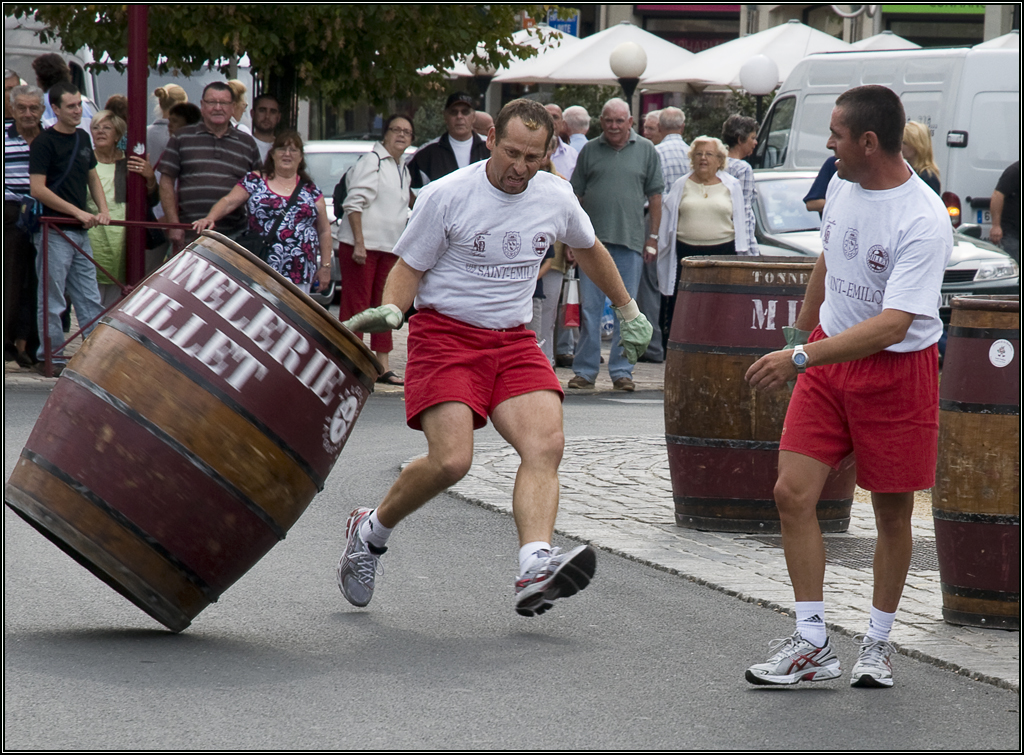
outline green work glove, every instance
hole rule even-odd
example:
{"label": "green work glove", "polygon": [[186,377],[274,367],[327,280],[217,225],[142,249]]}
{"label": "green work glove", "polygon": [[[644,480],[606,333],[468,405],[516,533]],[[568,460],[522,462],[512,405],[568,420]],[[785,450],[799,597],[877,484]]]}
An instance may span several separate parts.
{"label": "green work glove", "polygon": [[783,326],[782,330],[786,341],[786,346],[781,350],[792,350],[798,345],[806,345],[811,331],[806,331],[793,327],[787,326]]}
{"label": "green work glove", "polygon": [[386,304],[379,307],[367,309],[355,315],[341,324],[351,331],[359,333],[379,333],[400,328],[404,320],[404,314],[398,307],[392,304]]}
{"label": "green work glove", "polygon": [[612,307],[620,324],[620,339],[624,354],[627,359],[631,364],[635,364],[639,358],[646,350],[650,342],[653,332],[653,327],[644,315],[640,312],[635,300],[631,299],[627,304],[621,307]]}

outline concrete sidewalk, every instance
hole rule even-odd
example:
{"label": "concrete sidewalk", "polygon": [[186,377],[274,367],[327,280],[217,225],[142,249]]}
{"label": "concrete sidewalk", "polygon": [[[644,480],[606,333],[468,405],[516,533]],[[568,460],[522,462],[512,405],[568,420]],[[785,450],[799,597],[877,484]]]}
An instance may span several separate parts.
{"label": "concrete sidewalk", "polygon": [[[568,440],[560,471],[561,501],[557,529],[561,534],[590,543],[599,548],[681,576],[737,598],[780,612],[792,613],[793,597],[779,537],[691,531],[676,527],[664,435],[578,438]],[[914,518],[915,553],[892,638],[898,652],[1003,688],[1019,691],[1020,661],[1019,632],[951,626],[944,623],[929,492],[919,493]],[[869,495],[858,488],[849,532],[825,536],[829,562],[826,574],[826,617],[831,631],[851,635],[866,631],[871,599],[874,526]],[[477,444],[474,463],[469,475],[449,492],[475,504],[511,515],[511,496],[519,458],[507,444]],[[640,364],[633,371],[639,398],[660,400],[664,386],[664,364]],[[51,385],[57,382],[10,362],[5,365],[5,385]],[[397,332],[390,367],[399,374],[405,374],[406,329]],[[577,395],[629,395],[613,390],[605,368],[594,390],[566,391]],[[750,663],[762,660],[770,637],[752,638]],[[401,394],[402,387],[377,385],[377,393]],[[570,369],[557,369],[563,387],[573,374]]]}

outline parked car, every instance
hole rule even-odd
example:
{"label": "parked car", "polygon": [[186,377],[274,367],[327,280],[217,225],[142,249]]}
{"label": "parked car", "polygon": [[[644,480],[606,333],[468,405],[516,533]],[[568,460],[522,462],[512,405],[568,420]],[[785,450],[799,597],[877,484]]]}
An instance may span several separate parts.
{"label": "parked car", "polygon": [[[763,254],[778,254],[812,256],[821,255],[820,218],[817,213],[806,211],[803,200],[816,176],[814,171],[754,170],[758,201],[755,205],[756,235]],[[971,227],[961,227],[953,234],[954,248],[945,272],[941,293],[940,317],[947,326],[951,312],[951,301],[954,296],[969,294],[998,295],[1016,295],[1020,293],[1019,267],[1012,258],[996,246],[969,235]]]}
{"label": "parked car", "polygon": [[[340,221],[336,218],[333,200],[334,189],[344,173],[351,167],[365,154],[371,151],[375,143],[373,139],[366,140],[333,140],[309,141],[304,145],[305,160],[308,172],[324,196],[332,227]],[[332,280],[328,290],[311,293],[312,298],[326,308],[340,297],[340,271],[336,254],[332,258]],[[405,154],[406,161],[415,153],[416,148],[410,147]]]}

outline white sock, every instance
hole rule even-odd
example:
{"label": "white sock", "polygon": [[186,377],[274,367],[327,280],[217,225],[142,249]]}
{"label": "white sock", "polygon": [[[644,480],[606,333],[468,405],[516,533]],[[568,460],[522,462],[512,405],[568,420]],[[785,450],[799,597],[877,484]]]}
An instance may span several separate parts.
{"label": "white sock", "polygon": [[823,647],[827,641],[826,628],[824,620],[824,601],[795,602],[796,620],[796,626],[802,637],[818,647]]}
{"label": "white sock", "polygon": [[536,541],[527,544],[521,547],[519,553],[520,575],[524,575],[533,563],[549,553],[551,549],[550,543],[540,541]]}
{"label": "white sock", "polygon": [[888,641],[891,630],[894,622],[895,612],[891,613],[884,612],[872,605],[870,613],[869,627],[866,636],[871,639],[882,641]]}
{"label": "white sock", "polygon": [[360,524],[360,535],[365,542],[377,548],[384,548],[393,529],[385,527],[381,524],[378,518],[376,509]]}

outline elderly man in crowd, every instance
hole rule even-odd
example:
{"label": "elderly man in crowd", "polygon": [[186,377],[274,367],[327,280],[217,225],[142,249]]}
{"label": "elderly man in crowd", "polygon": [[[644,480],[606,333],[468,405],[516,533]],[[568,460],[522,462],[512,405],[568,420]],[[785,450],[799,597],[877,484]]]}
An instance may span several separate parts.
{"label": "elderly man in crowd", "polygon": [[420,189],[429,183],[468,165],[488,158],[491,154],[484,140],[473,131],[475,112],[472,96],[464,92],[456,92],[448,97],[444,110],[446,133],[422,146],[412,157],[408,164],[413,189]]}
{"label": "elderly man in crowd", "polygon": [[557,139],[556,149],[551,156],[551,160],[559,174],[570,180],[578,158],[578,151],[567,144],[568,133],[561,108],[557,104],[551,103],[544,106],[555,124],[555,135]]}
{"label": "elderly man in crowd", "polygon": [[643,136],[656,145],[660,143],[663,137],[660,128],[659,122],[660,110],[652,110],[645,115],[643,125]]}
{"label": "elderly man in crowd", "polygon": [[[690,171],[689,158],[689,145],[683,140],[682,135],[685,125],[685,114],[681,109],[674,107],[666,107],[659,112],[659,130],[661,134],[661,140],[656,147],[660,159],[666,195],[677,180]],[[674,297],[662,297],[661,309],[652,343],[660,337],[661,343],[661,355],[663,361],[670,332]],[[644,358],[657,355],[656,346],[651,346]],[[656,266],[654,270],[653,286],[657,290]]]}
{"label": "elderly man in crowd", "polygon": [[[260,150],[253,137],[238,130],[230,123],[237,95],[225,82],[213,82],[204,89],[201,101],[202,122],[183,128],[170,138],[158,165],[160,199],[166,221],[172,223],[192,223],[207,216],[215,203],[231,191],[245,174],[261,168]],[[229,237],[245,230],[247,219],[243,206],[218,221],[219,230]],[[176,229],[167,231],[170,241],[178,247],[185,242],[185,231]]]}
{"label": "elderly man in crowd", "polygon": [[563,117],[570,145],[579,153],[588,140],[587,135],[591,126],[589,113],[580,105],[568,107],[563,113]]}
{"label": "elderly man in crowd", "polygon": [[488,113],[484,111],[476,111],[473,123],[473,132],[485,140],[490,129],[494,124],[493,117]]}
{"label": "elderly man in crowd", "polygon": [[[18,85],[19,77],[9,71],[10,76],[5,77],[5,111],[9,108],[13,121],[5,130],[4,159],[5,205],[4,240],[4,333],[5,355],[15,359],[22,367],[30,367],[36,362],[35,353],[38,346],[38,334],[36,322],[36,292],[37,280],[35,270],[36,250],[29,235],[16,225],[21,202],[31,196],[29,165],[31,144],[41,132],[41,118],[44,110],[42,89],[28,85]],[[15,84],[8,93],[7,85],[11,80]]]}
{"label": "elderly man in crowd", "polygon": [[[617,98],[606,102],[600,119],[602,135],[586,144],[579,156],[571,184],[594,225],[597,234],[611,255],[631,297],[636,296],[646,254],[651,260],[657,257],[657,232],[646,230],[659,228],[661,213],[661,195],[665,188],[657,151],[653,144],[633,131],[633,122],[627,103]],[[581,327],[573,364],[575,375],[568,383],[568,388],[589,389],[594,387],[599,369],[601,338],[601,319],[604,308],[604,294],[581,270],[580,282],[581,304]],[[608,369],[615,389],[630,392],[636,389],[632,377],[633,365],[624,356],[620,341],[619,322],[615,323]],[[649,227],[644,215],[645,201],[649,206]]]}

